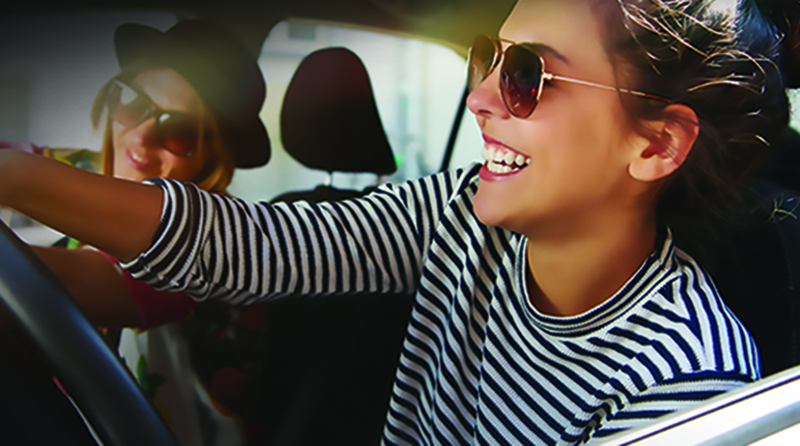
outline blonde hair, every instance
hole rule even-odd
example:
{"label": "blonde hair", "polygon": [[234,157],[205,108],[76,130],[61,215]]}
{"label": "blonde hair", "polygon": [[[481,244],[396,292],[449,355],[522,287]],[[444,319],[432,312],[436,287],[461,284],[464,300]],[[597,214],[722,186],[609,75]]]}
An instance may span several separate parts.
{"label": "blonde hair", "polygon": [[[214,116],[209,111],[200,97],[201,108],[200,115],[200,150],[206,149],[211,151],[206,164],[191,181],[201,189],[212,192],[227,194],[226,190],[232,180],[235,167],[233,160],[223,142],[220,136],[217,122]],[[93,127],[97,129],[104,114],[105,115],[100,165],[102,175],[114,176],[114,156],[113,133],[112,129],[113,117],[108,108],[108,94],[111,83],[116,79],[128,80],[133,78],[140,73],[155,66],[142,63],[133,64],[125,69],[118,75],[105,84],[98,93],[93,103],[91,114]]]}

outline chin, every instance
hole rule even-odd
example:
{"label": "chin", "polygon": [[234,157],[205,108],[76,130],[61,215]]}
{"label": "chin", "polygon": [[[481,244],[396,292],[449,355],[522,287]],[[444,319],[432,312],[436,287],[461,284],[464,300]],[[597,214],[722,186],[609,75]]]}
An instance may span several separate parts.
{"label": "chin", "polygon": [[533,215],[527,206],[522,206],[520,202],[521,197],[515,197],[511,200],[506,197],[499,197],[494,194],[481,194],[479,190],[475,197],[473,205],[473,211],[480,222],[488,226],[499,227],[511,231],[526,234],[531,227]]}
{"label": "chin", "polygon": [[134,182],[140,182],[148,178],[139,171],[131,170],[124,170],[120,172],[120,171],[115,172],[114,177]]}
{"label": "chin", "polygon": [[503,211],[507,211],[508,208],[502,204],[501,200],[494,199],[486,194],[481,194],[480,188],[475,197],[473,207],[474,212],[479,221],[488,226],[502,226],[503,218]]}

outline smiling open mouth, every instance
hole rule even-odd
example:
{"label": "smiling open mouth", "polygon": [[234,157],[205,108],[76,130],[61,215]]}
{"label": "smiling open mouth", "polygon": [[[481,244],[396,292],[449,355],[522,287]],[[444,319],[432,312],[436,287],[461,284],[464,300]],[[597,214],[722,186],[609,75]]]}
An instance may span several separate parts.
{"label": "smiling open mouth", "polygon": [[525,156],[507,148],[494,146],[488,144],[483,147],[482,155],[487,167],[490,172],[501,174],[510,173],[518,171],[530,164],[531,159]]}

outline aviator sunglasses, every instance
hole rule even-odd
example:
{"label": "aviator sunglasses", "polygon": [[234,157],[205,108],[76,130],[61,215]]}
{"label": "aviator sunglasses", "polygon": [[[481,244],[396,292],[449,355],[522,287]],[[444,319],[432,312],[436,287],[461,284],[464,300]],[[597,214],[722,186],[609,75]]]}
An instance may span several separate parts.
{"label": "aviator sunglasses", "polygon": [[114,79],[109,86],[108,97],[109,110],[115,120],[128,129],[134,128],[151,117],[155,117],[155,123],[153,129],[155,142],[160,146],[179,157],[190,157],[198,150],[201,140],[202,128],[198,117],[188,113],[177,111],[169,111],[158,108],[146,94],[118,79]]}
{"label": "aviator sunglasses", "polygon": [[[469,52],[468,65],[468,87],[470,92],[476,89],[500,63],[500,88],[505,106],[512,115],[518,118],[526,118],[531,115],[540,100],[545,82],[557,80],[614,91],[646,98],[669,102],[669,99],[655,95],[552,74],[545,71],[545,63],[543,58],[535,49],[535,45],[515,42],[505,39],[499,39],[483,35],[477,35]],[[503,51],[502,47],[503,42],[512,44]]]}

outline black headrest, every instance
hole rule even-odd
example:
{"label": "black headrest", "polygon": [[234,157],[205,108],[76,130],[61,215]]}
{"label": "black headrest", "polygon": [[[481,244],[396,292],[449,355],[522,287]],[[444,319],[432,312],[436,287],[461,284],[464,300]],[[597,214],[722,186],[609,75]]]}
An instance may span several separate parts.
{"label": "black headrest", "polygon": [[367,71],[359,57],[347,49],[338,47],[322,49],[308,55],[297,68],[284,97],[281,115],[281,137],[284,148],[295,159],[306,167],[331,172],[370,173],[381,175],[392,174],[396,169],[393,154],[380,119]]}

